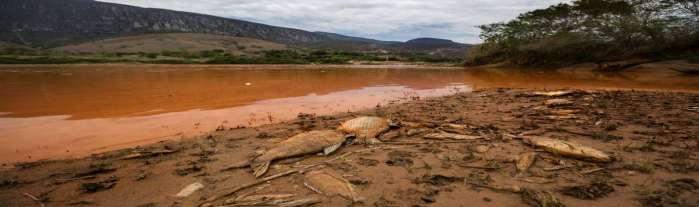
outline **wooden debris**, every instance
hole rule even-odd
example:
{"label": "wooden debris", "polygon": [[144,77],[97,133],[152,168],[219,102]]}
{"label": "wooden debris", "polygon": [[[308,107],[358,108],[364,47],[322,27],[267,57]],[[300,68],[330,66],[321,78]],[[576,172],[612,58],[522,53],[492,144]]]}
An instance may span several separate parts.
{"label": "wooden debris", "polygon": [[169,150],[165,149],[163,150],[159,150],[149,151],[139,152],[124,156],[124,157],[118,159],[124,160],[131,159],[137,159],[151,157],[165,155],[175,153],[179,151],[180,150]]}
{"label": "wooden debris", "polygon": [[570,95],[574,93],[573,91],[549,91],[547,92],[543,91],[539,91],[537,92],[533,92],[532,95],[538,96],[555,97],[565,96]]}
{"label": "wooden debris", "polygon": [[580,172],[580,174],[587,175],[585,174],[590,174],[604,170],[606,169],[603,168],[595,168],[586,170]]}
{"label": "wooden debris", "polygon": [[318,193],[328,196],[334,196],[338,195],[347,199],[351,200],[355,202],[362,200],[359,195],[355,191],[353,185],[343,178],[340,177],[328,172],[322,171],[317,171],[306,174],[306,182],[303,184],[310,189]]}
{"label": "wooden debris", "polygon": [[66,179],[58,178],[54,180],[55,182],[53,183],[57,184],[60,184],[73,181],[87,179],[93,179],[97,177],[93,175],[89,175],[89,176],[78,177],[74,178],[68,178]]}
{"label": "wooden debris", "polygon": [[35,196],[29,193],[25,192],[21,193],[37,203],[39,206],[44,207],[45,205],[42,201],[42,200]]}
{"label": "wooden debris", "polygon": [[457,166],[467,168],[484,169],[488,170],[492,170],[501,169],[501,167],[495,166],[482,166],[470,165],[461,163],[457,163]]}
{"label": "wooden debris", "polygon": [[475,140],[484,138],[480,136],[464,135],[451,133],[445,132],[441,132],[437,133],[434,133],[428,134],[423,137],[426,139],[443,139],[462,140]]}
{"label": "wooden debris", "polygon": [[294,200],[293,198],[283,199],[269,200],[265,200],[256,202],[244,203],[236,203],[227,205],[219,206],[220,207],[240,207],[247,206],[245,207],[259,206],[263,206],[286,207],[292,207],[309,206],[323,202],[320,198],[311,197],[307,198],[298,199]]}
{"label": "wooden debris", "polygon": [[311,169],[331,163],[337,160],[343,159],[351,155],[355,154],[369,151],[378,149],[381,147],[374,147],[372,148],[364,149],[348,152],[340,156],[326,160],[322,162],[310,165],[305,166],[300,169],[291,170],[289,171],[259,179],[253,182],[248,183],[238,187],[225,189],[221,190],[223,192],[216,196],[213,196],[209,198],[203,203],[197,206],[209,206],[211,202],[213,202],[220,199],[234,194],[242,190],[255,186],[283,177],[299,173],[304,173]]}
{"label": "wooden debris", "polygon": [[458,144],[467,143],[471,141],[469,140],[458,140],[454,141],[409,141],[389,142],[383,142],[379,144],[381,145],[413,145],[432,144]]}
{"label": "wooden debris", "polygon": [[277,205],[292,200],[295,194],[288,194],[284,193],[282,194],[262,194],[243,196],[230,199],[224,201],[224,204],[228,204],[228,205],[232,204],[235,206],[246,206]]}
{"label": "wooden debris", "polygon": [[556,107],[573,105],[573,102],[567,99],[551,99],[545,101],[544,104],[549,107]]}
{"label": "wooden debris", "polygon": [[189,196],[195,192],[205,187],[204,186],[204,185],[200,183],[196,182],[189,185],[184,188],[178,193],[174,196],[177,197],[183,198]]}
{"label": "wooden debris", "polygon": [[295,200],[280,204],[279,206],[282,207],[292,207],[309,206],[320,203],[321,201],[321,199],[320,198],[312,197],[310,198],[305,198],[297,200]]}
{"label": "wooden debris", "polygon": [[517,180],[530,183],[537,184],[546,184],[555,183],[555,180],[551,179],[541,178],[531,177],[529,178],[515,178],[513,179]]}
{"label": "wooden debris", "polygon": [[558,155],[580,159],[588,161],[599,162],[609,162],[614,161],[612,157],[606,153],[596,149],[573,142],[554,139],[539,137],[523,137],[523,141],[528,144],[543,148],[545,150],[551,153]]}
{"label": "wooden debris", "polygon": [[574,166],[568,165],[558,165],[560,166],[556,166],[542,169],[545,171],[554,171],[566,169]]}

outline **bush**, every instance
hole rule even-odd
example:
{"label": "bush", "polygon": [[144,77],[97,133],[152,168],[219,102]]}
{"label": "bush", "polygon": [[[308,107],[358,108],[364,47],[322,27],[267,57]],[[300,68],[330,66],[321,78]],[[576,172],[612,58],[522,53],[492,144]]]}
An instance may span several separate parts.
{"label": "bush", "polygon": [[684,0],[650,0],[646,1],[628,0],[576,0],[569,4],[564,3],[522,14],[514,20],[504,23],[498,23],[481,26],[481,37],[485,43],[471,49],[467,57],[467,64],[478,65],[506,61],[519,65],[551,65],[572,64],[590,61],[594,62],[611,61],[637,57],[655,57],[655,54],[690,50],[697,47],[699,20],[691,6],[697,4]]}

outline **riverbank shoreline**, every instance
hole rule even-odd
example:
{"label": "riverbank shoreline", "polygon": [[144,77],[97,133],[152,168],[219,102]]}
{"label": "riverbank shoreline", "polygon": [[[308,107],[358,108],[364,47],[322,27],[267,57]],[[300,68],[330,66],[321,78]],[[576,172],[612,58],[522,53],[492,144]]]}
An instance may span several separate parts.
{"label": "riverbank shoreline", "polygon": [[[572,93],[554,97],[536,95],[534,90],[500,88],[496,89],[478,89],[474,92],[436,98],[418,99],[402,104],[392,104],[365,111],[326,116],[301,114],[293,121],[251,128],[224,128],[197,138],[165,141],[150,145],[107,152],[80,159],[48,161],[5,165],[0,173],[0,202],[12,206],[30,206],[40,202],[50,206],[80,205],[93,206],[195,206],[232,188],[255,181],[248,168],[220,171],[231,164],[250,159],[256,151],[267,150],[286,138],[305,131],[334,129],[342,122],[354,117],[366,115],[390,118],[398,125],[379,137],[386,144],[374,145],[346,145],[330,156],[310,155],[273,162],[268,176],[347,155],[326,164],[320,170],[339,176],[351,183],[358,195],[364,198],[357,206],[395,206],[418,205],[451,206],[463,205],[526,206],[528,202],[539,202],[534,195],[551,195],[566,206],[679,204],[689,206],[698,204],[696,179],[699,175],[699,164],[695,150],[698,146],[699,93],[577,90]],[[217,206],[229,198],[242,195],[293,194],[297,198],[317,197],[322,201],[318,206],[350,205],[352,201],[336,196],[321,196],[305,186],[305,177],[301,174],[294,174],[249,188],[237,194],[212,202]],[[616,159],[609,163],[597,163],[556,155],[514,139],[513,135],[539,136],[575,142],[609,153]],[[441,131],[482,137],[476,140],[460,141],[431,140],[423,138],[427,134]],[[535,152],[537,157],[531,168],[523,173],[517,173],[514,162],[523,154]],[[203,188],[186,197],[173,196],[192,183],[201,183]],[[567,99],[569,103],[558,106],[545,105],[549,99]]]}

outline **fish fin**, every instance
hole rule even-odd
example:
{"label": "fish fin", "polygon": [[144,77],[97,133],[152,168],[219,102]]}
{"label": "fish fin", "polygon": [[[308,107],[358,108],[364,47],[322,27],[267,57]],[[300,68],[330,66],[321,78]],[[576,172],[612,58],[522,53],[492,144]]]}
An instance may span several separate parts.
{"label": "fish fin", "polygon": [[324,148],[323,155],[328,155],[335,151],[341,147],[343,143],[341,142],[339,143],[338,143],[334,145]]}
{"label": "fish fin", "polygon": [[304,186],[315,192],[319,194],[325,194],[316,188],[305,182],[304,181]]}
{"label": "fish fin", "polygon": [[258,164],[253,167],[253,175],[257,178],[261,177],[263,175],[267,172],[269,167],[271,163],[272,162],[268,161],[261,164]]}

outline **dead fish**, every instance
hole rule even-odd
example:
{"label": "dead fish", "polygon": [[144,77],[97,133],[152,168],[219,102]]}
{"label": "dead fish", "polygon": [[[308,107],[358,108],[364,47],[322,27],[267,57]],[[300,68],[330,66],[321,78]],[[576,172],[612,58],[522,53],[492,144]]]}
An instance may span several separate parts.
{"label": "dead fish", "polygon": [[551,107],[566,106],[572,105],[573,103],[572,101],[565,99],[549,99],[551,100],[547,100],[543,103],[547,106]]}
{"label": "dead fish", "polygon": [[320,131],[312,131],[296,135],[279,143],[277,147],[270,149],[254,159],[251,163],[255,177],[260,177],[266,173],[272,161],[279,159],[302,155],[314,153],[322,151],[324,155],[328,155],[338,149],[342,145],[345,140],[344,136],[340,133],[333,130],[324,130]]}
{"label": "dead fish", "polygon": [[423,137],[426,139],[444,139],[463,140],[472,140],[481,139],[484,137],[479,136],[465,135],[452,133],[444,132],[437,132],[439,133],[434,133],[428,134]]}
{"label": "dead fish", "polygon": [[251,195],[238,197],[226,200],[224,204],[250,205],[262,205],[260,204],[269,205],[275,205],[286,202],[292,200],[295,194],[258,194],[256,195]]}
{"label": "dead fish", "polygon": [[376,137],[383,132],[389,129],[390,121],[384,118],[367,116],[363,116],[343,122],[339,127],[338,130],[347,133],[355,134],[360,143],[367,143],[371,144],[380,142]]}
{"label": "dead fish", "polygon": [[515,163],[517,172],[520,173],[525,173],[532,166],[536,159],[537,154],[534,152],[528,152],[526,153],[520,154],[518,158]]}
{"label": "dead fish", "polygon": [[541,92],[536,92],[532,93],[533,95],[540,96],[556,97],[561,96],[565,96],[575,93],[572,91],[551,91],[547,92],[539,91]]}
{"label": "dead fish", "polygon": [[334,196],[338,195],[344,198],[357,202],[363,200],[355,191],[353,185],[346,180],[340,177],[324,171],[315,171],[307,174],[306,177],[306,182],[303,184],[310,189],[318,193],[328,196]]}
{"label": "dead fish", "polygon": [[544,148],[545,150],[554,154],[581,159],[596,162],[610,162],[614,159],[606,153],[596,149],[573,142],[547,138],[539,137],[522,137],[523,141],[529,144],[539,147]]}

